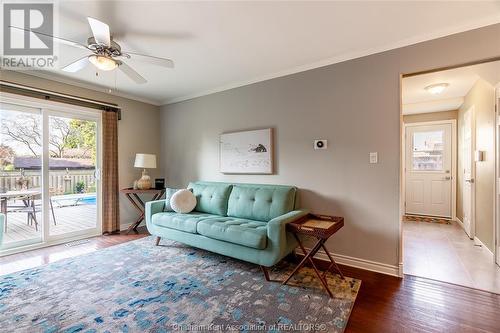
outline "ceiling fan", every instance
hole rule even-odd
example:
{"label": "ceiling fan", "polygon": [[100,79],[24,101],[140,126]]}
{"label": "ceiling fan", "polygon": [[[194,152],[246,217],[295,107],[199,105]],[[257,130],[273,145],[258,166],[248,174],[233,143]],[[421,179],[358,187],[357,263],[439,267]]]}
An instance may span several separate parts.
{"label": "ceiling fan", "polygon": [[125,63],[122,59],[135,59],[163,67],[174,68],[174,62],[169,59],[125,51],[123,51],[118,43],[114,41],[111,35],[109,26],[105,23],[93,18],[88,17],[88,22],[92,31],[93,36],[89,37],[86,45],[73,41],[43,33],[12,26],[10,28],[31,32],[42,38],[51,38],[55,41],[63,44],[91,51],[92,53],[81,58],[63,67],[62,70],[68,72],[76,72],[81,70],[91,63],[98,69],[105,71],[109,71],[118,68],[128,77],[138,84],[142,84],[148,81],[136,71]]}

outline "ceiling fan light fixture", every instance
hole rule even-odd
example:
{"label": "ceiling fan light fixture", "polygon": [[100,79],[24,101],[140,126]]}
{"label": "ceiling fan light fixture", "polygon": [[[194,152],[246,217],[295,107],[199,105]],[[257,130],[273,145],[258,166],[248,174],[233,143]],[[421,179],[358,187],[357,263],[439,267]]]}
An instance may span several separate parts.
{"label": "ceiling fan light fixture", "polygon": [[432,94],[436,95],[441,93],[450,85],[447,83],[440,83],[431,85],[425,87],[425,90]]}
{"label": "ceiling fan light fixture", "polygon": [[117,62],[113,59],[109,57],[102,55],[90,55],[89,57],[89,61],[95,66],[99,69],[105,71],[109,71],[114,69],[118,66]]}

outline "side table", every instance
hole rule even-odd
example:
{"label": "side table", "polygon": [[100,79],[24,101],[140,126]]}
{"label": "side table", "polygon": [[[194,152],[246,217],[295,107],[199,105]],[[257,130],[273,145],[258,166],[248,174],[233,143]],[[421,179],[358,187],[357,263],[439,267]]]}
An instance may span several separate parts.
{"label": "side table", "polygon": [[[329,216],[323,215],[309,214],[296,221],[288,223],[286,227],[288,231],[292,233],[298,242],[299,246],[304,254],[304,257],[301,261],[290,274],[283,283],[284,286],[299,269],[305,265],[306,261],[310,263],[329,296],[333,298],[333,295],[329,288],[327,283],[326,274],[334,268],[337,271],[343,280],[344,278],[343,274],[324,244],[334,234],[344,226],[344,217]],[[321,274],[313,260],[314,255],[322,248],[325,252],[330,260],[330,266]],[[313,237],[317,240],[315,244],[308,253],[305,249],[299,235]]]}
{"label": "side table", "polygon": [[139,194],[153,194],[151,201],[157,200],[161,198],[165,192],[165,189],[156,189],[142,190],[130,188],[124,188],[119,191],[124,194],[134,207],[139,211],[140,215],[135,222],[131,224],[126,231],[127,235],[130,231],[134,230],[134,232],[138,233],[137,228],[144,219],[145,215],[145,204],[143,200],[139,196]]}

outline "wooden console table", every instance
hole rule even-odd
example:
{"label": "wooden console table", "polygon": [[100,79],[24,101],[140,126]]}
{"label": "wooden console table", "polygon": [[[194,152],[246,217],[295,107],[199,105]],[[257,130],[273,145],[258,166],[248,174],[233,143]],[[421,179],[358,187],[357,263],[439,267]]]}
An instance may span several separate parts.
{"label": "wooden console table", "polygon": [[142,190],[130,188],[124,188],[119,191],[124,194],[134,207],[139,211],[140,215],[137,220],[130,225],[127,230],[127,234],[133,230],[138,234],[137,228],[144,219],[145,215],[145,204],[143,200],[139,196],[139,194],[152,194],[153,196],[151,200],[152,202],[161,198],[165,192],[165,189],[156,189]]}
{"label": "wooden console table", "polygon": [[[344,223],[344,217],[339,217],[313,214],[309,214],[296,221],[288,223],[286,226],[287,230],[292,233],[298,242],[299,246],[304,254],[304,257],[301,261],[290,274],[283,283],[285,285],[299,269],[305,265],[308,260],[329,296],[333,298],[333,295],[329,288],[327,283],[326,274],[334,268],[338,272],[342,279],[344,279],[343,274],[324,244],[330,237],[343,227]],[[322,248],[325,252],[330,260],[330,266],[321,274],[313,260],[314,255]],[[309,252],[306,251],[299,237],[299,235],[314,237],[317,240],[315,244]]]}

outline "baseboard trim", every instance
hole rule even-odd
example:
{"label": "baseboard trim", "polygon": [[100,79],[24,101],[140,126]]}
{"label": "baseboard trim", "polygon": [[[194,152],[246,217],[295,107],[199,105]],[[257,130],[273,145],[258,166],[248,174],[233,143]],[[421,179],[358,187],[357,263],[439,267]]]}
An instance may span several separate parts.
{"label": "baseboard trim", "polygon": [[[120,224],[120,231],[124,231],[128,229],[133,223],[134,222],[128,222]],[[141,224],[137,227],[142,227],[146,225],[145,222],[141,222]]]}
{"label": "baseboard trim", "polygon": [[457,217],[456,216],[455,220],[461,227],[465,232],[465,228],[463,222]]}
{"label": "baseboard trim", "polygon": [[493,259],[494,259],[494,255],[492,251],[486,246],[485,245],[479,238],[475,237],[474,236],[474,240],[475,244],[479,245],[490,254]]}
{"label": "baseboard trim", "polygon": [[[401,273],[402,271],[402,264],[398,265],[391,265],[387,264],[364,259],[354,257],[332,253],[332,256],[337,263],[343,265],[374,272],[392,276],[397,277],[402,277]],[[324,251],[320,249],[314,258],[316,260],[329,261],[328,257]],[[303,255],[300,249],[297,249],[297,253]],[[305,249],[308,251],[311,249],[307,248]]]}

